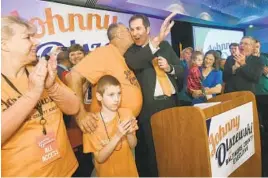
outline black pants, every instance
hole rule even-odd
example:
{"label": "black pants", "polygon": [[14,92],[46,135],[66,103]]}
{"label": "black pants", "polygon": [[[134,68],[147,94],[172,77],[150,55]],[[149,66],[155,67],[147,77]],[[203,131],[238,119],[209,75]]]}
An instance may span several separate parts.
{"label": "black pants", "polygon": [[140,178],[141,177],[158,177],[158,173],[157,166],[156,158],[152,133],[150,122],[145,122],[141,124],[139,124],[139,129],[137,132],[137,138],[138,142],[135,151],[136,163]]}
{"label": "black pants", "polygon": [[263,177],[267,177],[268,175],[267,166],[268,168],[268,95],[256,95],[257,107],[259,115],[259,119],[261,127],[260,134],[261,132],[261,139],[262,157],[262,175]]}
{"label": "black pants", "polygon": [[75,155],[78,161],[79,165],[79,166],[72,176],[73,177],[90,177],[92,172],[94,168],[94,166],[92,160],[92,154],[90,153],[86,153],[88,154],[83,153],[83,147],[81,146],[79,146],[77,151],[75,151]]}
{"label": "black pants", "polygon": [[139,129],[137,132],[137,136],[138,142],[135,151],[136,163],[140,178],[141,177],[158,177],[158,171],[157,166],[156,155],[154,145],[150,120],[151,116],[155,113],[168,108],[175,107],[177,106],[177,100],[175,95],[168,99],[162,100],[154,100],[153,104],[149,106],[144,105],[140,115],[138,118],[138,123]]}
{"label": "black pants", "polygon": [[256,95],[256,97],[257,107],[260,119],[260,124],[263,125],[265,130],[268,131],[268,95]]}

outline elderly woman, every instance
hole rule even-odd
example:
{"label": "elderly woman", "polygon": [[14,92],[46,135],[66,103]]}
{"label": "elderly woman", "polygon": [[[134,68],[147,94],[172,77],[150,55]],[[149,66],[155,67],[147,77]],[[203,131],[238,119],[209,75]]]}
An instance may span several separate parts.
{"label": "elderly woman", "polygon": [[63,120],[63,116],[62,112],[72,115],[77,113],[79,109],[79,99],[65,86],[56,78],[56,68],[57,64],[54,56],[48,61],[40,59],[36,66],[30,66],[36,59],[36,50],[37,44],[34,38],[35,28],[25,21],[17,17],[8,16],[2,18],[1,38],[2,62],[1,72],[2,77],[1,84],[2,94],[1,99],[2,111],[1,124],[2,133],[1,148],[2,154],[2,176],[34,176],[38,177],[49,176],[72,176],[78,165],[67,136]]}
{"label": "elderly woman", "polygon": [[203,66],[201,71],[202,75],[202,82],[201,80],[202,86],[202,90],[193,90],[192,96],[193,96],[192,104],[195,104],[204,102],[208,99],[215,96],[217,94],[221,93],[222,87],[222,71],[219,70],[219,56],[216,51],[212,50],[210,50],[205,54]]}

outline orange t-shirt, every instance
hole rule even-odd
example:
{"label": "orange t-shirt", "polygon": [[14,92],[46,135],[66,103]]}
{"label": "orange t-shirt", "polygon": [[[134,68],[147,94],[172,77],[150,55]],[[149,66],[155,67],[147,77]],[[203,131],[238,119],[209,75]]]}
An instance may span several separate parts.
{"label": "orange t-shirt", "polygon": [[[109,176],[118,177],[138,177],[137,170],[133,154],[130,148],[126,137],[123,137],[116,147],[116,148],[107,160],[103,163],[99,163],[95,160],[94,160],[96,172],[97,177],[111,177]],[[83,134],[83,147],[85,153],[93,152],[97,152],[101,150],[104,146],[103,144],[107,143],[109,140],[101,117],[97,122],[98,126],[96,130],[93,134]],[[117,116],[112,120],[107,123],[105,123],[109,137],[110,139],[115,135],[117,131],[117,127],[118,123],[128,119],[134,114],[128,109],[120,108],[118,112],[119,117]]]}
{"label": "orange t-shirt", "polygon": [[[15,177],[19,176],[47,177],[45,176],[55,177],[59,176],[63,177],[67,176],[67,177],[71,176],[77,168],[78,164],[68,139],[62,113],[55,103],[48,95],[46,91],[44,91],[39,101],[42,105],[42,109],[44,114],[44,117],[47,121],[46,128],[47,132],[47,136],[51,135],[54,137],[50,137],[50,144],[47,140],[39,138],[45,136],[42,132],[42,127],[39,122],[40,120],[40,113],[35,108],[29,115],[28,119],[25,120],[20,127],[2,146],[1,150],[2,152],[1,159],[2,177],[10,176]],[[2,112],[3,112],[15,103],[20,96],[15,90],[10,87],[6,81],[2,78],[1,84],[2,94],[1,98]],[[26,75],[19,78],[13,79],[8,78],[21,93],[26,93],[28,86],[28,79]],[[57,78],[57,82],[61,83]],[[40,143],[42,139],[44,142]]]}
{"label": "orange t-shirt", "polygon": [[[142,95],[140,87],[138,82],[134,74],[128,67],[123,56],[119,52],[117,48],[111,44],[107,46],[101,47],[92,52],[79,62],[73,69],[79,73],[89,81],[94,86],[102,76],[107,75],[111,75],[118,79],[121,84],[122,92],[122,99],[120,107],[123,108],[130,108],[133,112],[134,116],[138,116],[142,106]],[[100,112],[100,106],[96,98],[96,85],[92,89],[92,95],[91,112]]]}

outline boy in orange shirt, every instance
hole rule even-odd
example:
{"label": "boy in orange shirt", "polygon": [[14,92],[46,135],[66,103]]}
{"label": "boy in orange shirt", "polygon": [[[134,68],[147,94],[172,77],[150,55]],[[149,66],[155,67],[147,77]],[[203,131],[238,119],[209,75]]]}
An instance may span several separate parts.
{"label": "boy in orange shirt", "polygon": [[114,77],[109,75],[105,75],[98,80],[96,96],[98,100],[101,104],[101,111],[96,115],[100,118],[97,122],[98,126],[94,133],[90,134],[84,134],[83,140],[84,144],[84,152],[86,153],[93,152],[96,171],[96,175],[100,177],[113,176],[138,177],[137,169],[136,166],[131,149],[135,147],[137,143],[137,139],[135,133],[138,128],[137,124],[137,120],[133,117],[132,111],[126,108],[119,108],[121,100],[121,87],[119,81]]}

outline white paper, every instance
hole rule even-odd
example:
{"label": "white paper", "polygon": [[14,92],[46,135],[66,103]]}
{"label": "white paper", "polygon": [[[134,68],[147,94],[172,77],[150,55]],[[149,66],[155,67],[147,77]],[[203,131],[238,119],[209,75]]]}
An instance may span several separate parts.
{"label": "white paper", "polygon": [[204,109],[209,107],[222,103],[220,102],[211,102],[207,103],[203,103],[195,104],[194,107],[199,107],[200,109]]}

